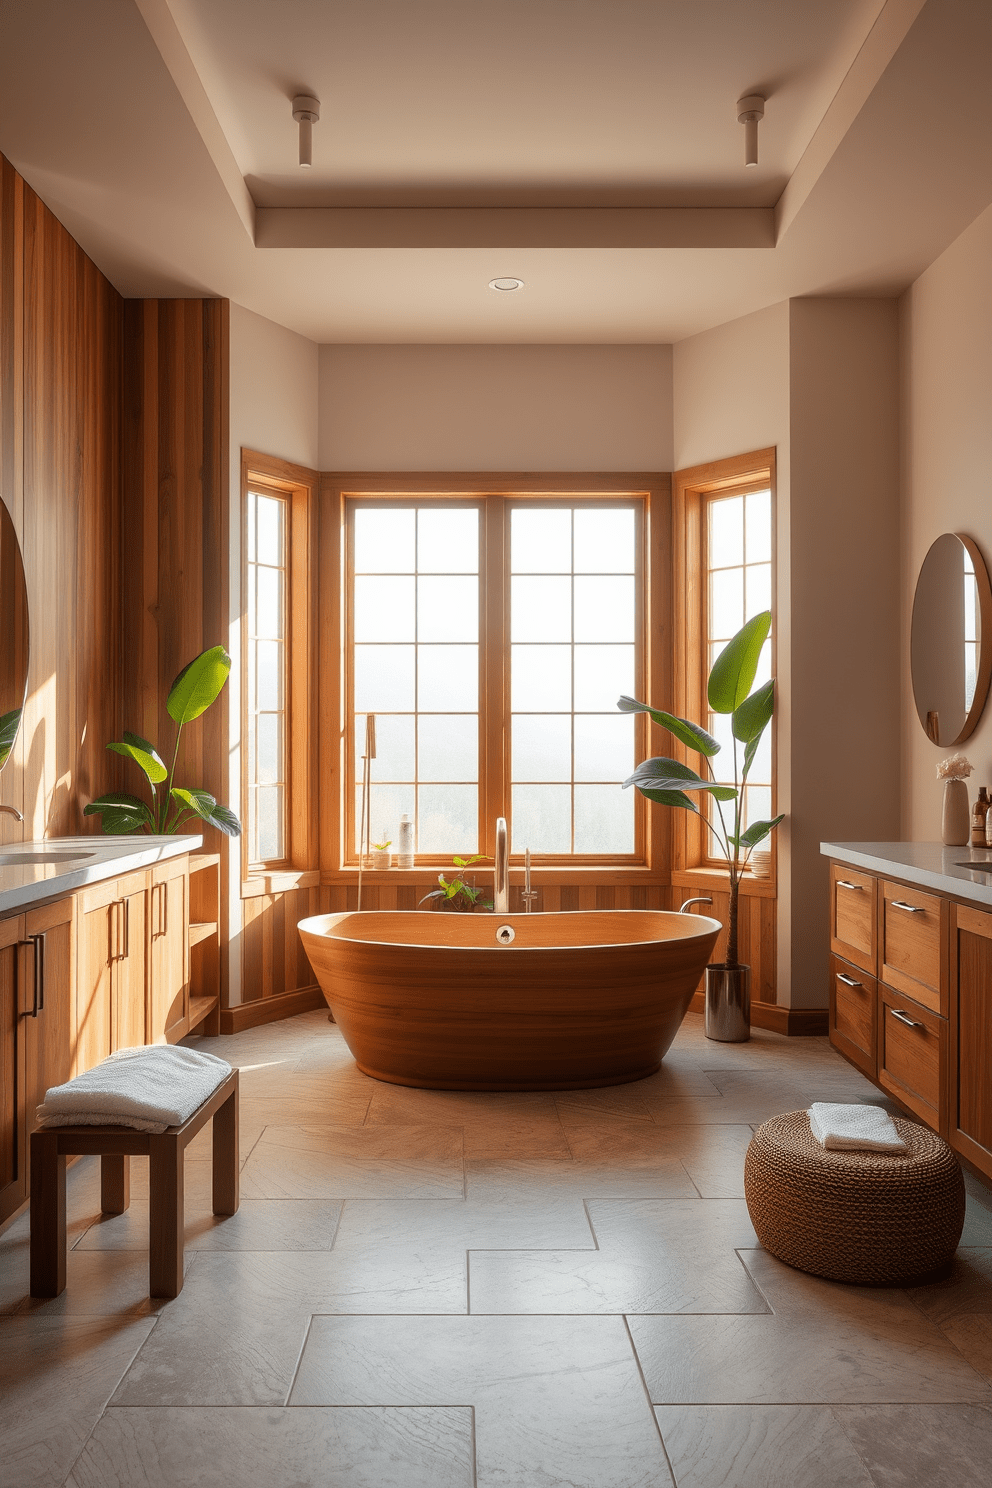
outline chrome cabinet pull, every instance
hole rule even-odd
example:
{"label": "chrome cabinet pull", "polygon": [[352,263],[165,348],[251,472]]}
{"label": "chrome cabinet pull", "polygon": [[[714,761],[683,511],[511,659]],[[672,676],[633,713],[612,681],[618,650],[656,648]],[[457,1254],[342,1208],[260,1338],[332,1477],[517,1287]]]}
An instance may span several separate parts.
{"label": "chrome cabinet pull", "polygon": [[926,910],[924,907],[914,906],[903,901],[895,900],[890,901],[892,906],[909,913],[920,913],[925,914]]}
{"label": "chrome cabinet pull", "polygon": [[907,1026],[911,1028],[925,1029],[925,1025],[921,1022],[911,1019],[903,1010],[890,1009],[891,1015]]}
{"label": "chrome cabinet pull", "polygon": [[839,887],[854,891],[863,891],[863,885],[858,884],[843,880],[837,880],[835,884]]}
{"label": "chrome cabinet pull", "polygon": [[851,987],[863,987],[863,983],[843,973],[838,972],[836,975],[838,980]]}

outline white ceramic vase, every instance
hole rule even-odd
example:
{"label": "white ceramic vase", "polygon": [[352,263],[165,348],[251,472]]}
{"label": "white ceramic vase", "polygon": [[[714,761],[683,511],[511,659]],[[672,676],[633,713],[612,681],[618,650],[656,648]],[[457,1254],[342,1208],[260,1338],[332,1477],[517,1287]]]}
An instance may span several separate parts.
{"label": "white ceramic vase", "polygon": [[970,839],[970,813],[968,789],[965,781],[961,779],[947,779],[944,784],[942,815],[942,841],[944,845],[964,846],[968,844]]}

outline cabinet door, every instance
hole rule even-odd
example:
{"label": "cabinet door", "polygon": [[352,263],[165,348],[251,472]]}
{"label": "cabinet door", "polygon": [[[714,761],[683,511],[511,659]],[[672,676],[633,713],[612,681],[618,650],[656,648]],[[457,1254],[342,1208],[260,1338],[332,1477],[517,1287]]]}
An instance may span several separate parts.
{"label": "cabinet door", "polygon": [[992,914],[956,904],[952,962],[950,1143],[992,1178]]}
{"label": "cabinet door", "polygon": [[944,1134],[947,1129],[947,1073],[948,1021],[920,1004],[885,985],[879,986],[878,1057],[878,1083],[934,1130]]}
{"label": "cabinet door", "polygon": [[19,964],[22,958],[19,943],[23,933],[23,920],[18,918],[0,922],[0,1223],[16,1211],[26,1198],[26,1142],[23,1091],[24,1069],[24,1021],[20,1005]]}
{"label": "cabinet door", "polygon": [[77,944],[75,990],[75,1051],[73,1075],[91,1068],[109,1055],[112,1048],[113,971],[121,929],[120,908],[116,892],[116,882],[112,881],[84,891],[77,896]]}
{"label": "cabinet door", "polygon": [[28,1130],[35,1128],[34,1111],[50,1086],[65,1083],[72,1075],[73,1029],[73,996],[75,905],[70,898],[28,912],[25,916],[25,939],[35,947],[33,953],[38,959],[38,1007],[35,1017],[25,1018],[26,1038]]}
{"label": "cabinet door", "polygon": [[146,891],[143,884],[120,898],[117,905],[119,923],[117,949],[114,968],[114,988],[112,1034],[113,1050],[143,1045],[146,1041]]}
{"label": "cabinet door", "polygon": [[877,881],[872,875],[850,869],[847,865],[832,862],[830,866],[831,924],[831,951],[874,977],[876,970],[876,909]]}
{"label": "cabinet door", "polygon": [[183,857],[160,865],[151,871],[151,885],[148,896],[149,939],[148,998],[149,1019],[148,1042],[175,1042],[186,1034],[188,1023],[188,975],[187,936],[189,887],[187,858]]}
{"label": "cabinet door", "polygon": [[835,956],[831,956],[831,975],[829,1017],[829,1034],[831,1043],[873,1081],[876,1077],[876,981],[861,969]]}

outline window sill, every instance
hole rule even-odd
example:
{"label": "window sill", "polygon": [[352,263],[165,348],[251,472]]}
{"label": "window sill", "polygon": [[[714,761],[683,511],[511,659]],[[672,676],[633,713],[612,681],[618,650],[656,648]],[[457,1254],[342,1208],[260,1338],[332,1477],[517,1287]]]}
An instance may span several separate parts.
{"label": "window sill", "polygon": [[[697,866],[689,869],[672,870],[671,883],[677,887],[715,889],[724,892],[728,891],[728,871],[722,868]],[[746,870],[740,881],[739,892],[743,897],[777,899],[777,884],[774,878],[756,878]]]}
{"label": "window sill", "polygon": [[[668,871],[658,871],[644,865],[614,866],[607,864],[591,864],[573,867],[561,865],[533,866],[530,874],[534,885],[575,886],[598,884],[651,886],[667,886],[673,881]],[[423,864],[413,869],[365,869],[362,882],[370,887],[388,882],[394,885],[414,885],[437,882],[438,873],[444,873],[449,879],[464,871],[449,863]],[[322,871],[319,878],[321,886],[355,885],[358,880],[357,866],[342,869]],[[493,869],[490,864],[473,865],[465,870],[466,875],[481,883],[492,879]],[[515,885],[524,881],[523,863],[510,863],[510,880]]]}
{"label": "window sill", "polygon": [[253,875],[241,883],[241,900],[287,892],[299,889],[318,887],[321,881],[321,876],[318,870],[284,869],[262,874]]}

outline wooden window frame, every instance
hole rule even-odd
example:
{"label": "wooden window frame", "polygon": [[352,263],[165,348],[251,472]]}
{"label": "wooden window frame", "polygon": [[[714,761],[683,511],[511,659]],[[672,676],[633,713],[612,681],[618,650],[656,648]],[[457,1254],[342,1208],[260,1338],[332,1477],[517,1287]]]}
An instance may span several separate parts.
{"label": "wooden window frame", "polygon": [[[705,556],[705,520],[708,498],[771,489],[771,553],[773,614],[777,613],[776,510],[776,449],[772,447],[678,471],[673,475],[673,581],[674,697],[676,714],[705,724],[708,708],[705,690],[708,672],[706,649],[708,595]],[[672,812],[672,883],[687,888],[701,888],[726,879],[726,867],[709,853],[700,816],[680,811]],[[747,872],[742,880],[741,891],[754,897],[776,898],[777,870],[776,836],[773,832],[767,844],[773,856],[770,878],[757,879]],[[777,796],[777,739],[773,724],[771,785],[774,816]],[[700,764],[697,756],[675,742],[673,753],[695,768]],[[772,628],[772,676],[776,669],[777,627]]]}
{"label": "wooden window frame", "polygon": [[[644,511],[642,553],[644,610],[638,615],[644,689],[651,696],[666,695],[670,686],[671,585],[670,477],[666,474],[620,473],[472,474],[445,473],[322,473],[320,498],[319,671],[321,679],[321,719],[319,815],[322,883],[351,882],[357,875],[357,860],[346,855],[348,816],[342,784],[348,780],[347,713],[347,601],[349,580],[345,534],[349,501],[358,497],[418,501],[472,500],[482,502],[484,573],[499,573],[508,585],[506,546],[510,506],[528,500],[566,505],[575,500],[637,499]],[[508,648],[500,628],[496,647],[490,639],[507,612],[505,594],[494,594],[483,578],[483,626],[491,641],[480,650],[480,710],[488,696],[502,696],[504,709],[497,719],[488,712],[480,760],[482,836],[478,851],[493,856],[497,795],[508,800],[509,764],[504,723],[508,721]],[[636,857],[542,855],[534,877],[546,883],[623,882],[668,884],[670,830],[664,812],[643,812]],[[450,855],[424,855],[413,870],[390,869],[390,881],[420,881],[432,867],[450,865]],[[643,757],[647,740],[647,719],[636,719],[638,757]],[[522,863],[522,854],[514,853],[511,862]]]}
{"label": "wooden window frame", "polygon": [[[246,511],[248,490],[285,498],[288,508],[287,538],[286,731],[286,854],[282,859],[253,863],[248,860],[248,833],[243,831],[241,842],[242,898],[317,884],[318,837],[311,807],[316,782],[313,741],[316,730],[315,684],[316,624],[313,576],[318,475],[314,471],[244,448],[241,460],[241,594],[247,595]],[[241,798],[242,820],[247,824],[248,797],[246,747],[248,723],[246,675],[247,659],[247,603],[241,605],[241,731],[242,745]]]}

